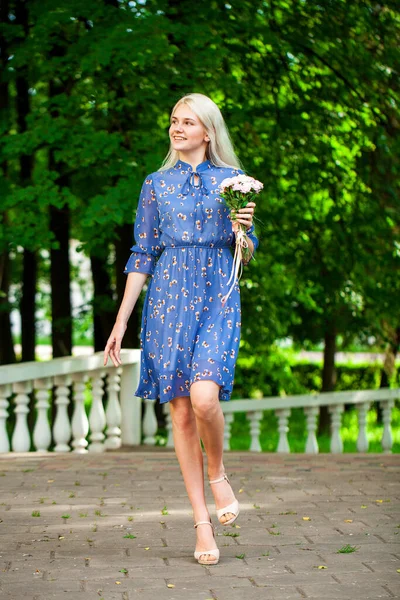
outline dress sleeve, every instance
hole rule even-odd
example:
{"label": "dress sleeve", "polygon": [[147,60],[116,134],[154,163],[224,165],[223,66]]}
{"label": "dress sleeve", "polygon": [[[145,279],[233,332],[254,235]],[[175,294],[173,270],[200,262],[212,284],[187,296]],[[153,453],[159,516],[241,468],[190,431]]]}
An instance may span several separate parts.
{"label": "dress sleeve", "polygon": [[159,216],[156,195],[154,189],[152,177],[150,176],[145,179],[142,187],[139,199],[134,228],[134,235],[135,245],[130,248],[132,253],[128,260],[124,270],[125,275],[131,272],[138,272],[152,275],[156,264],[156,259],[160,256],[162,249],[160,241]]}

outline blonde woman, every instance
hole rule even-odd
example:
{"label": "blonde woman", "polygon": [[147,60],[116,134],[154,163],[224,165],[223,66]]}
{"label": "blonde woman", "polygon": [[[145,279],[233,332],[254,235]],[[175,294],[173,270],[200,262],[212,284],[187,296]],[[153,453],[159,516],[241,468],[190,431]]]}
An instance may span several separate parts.
{"label": "blonde woman", "polygon": [[[175,450],[193,510],[197,539],[194,556],[200,564],[218,564],[219,553],[205,497],[202,440],[207,457],[207,473],[215,501],[217,516],[222,525],[233,524],[239,513],[239,506],[224,470],[223,455],[224,418],[219,401],[230,401],[239,346],[241,320],[240,291],[238,282],[224,307],[220,302],[226,291],[233,261],[231,246],[236,242],[228,209],[219,196],[218,185],[226,178],[242,173],[220,110],[209,97],[194,92],[181,98],[172,109],[169,132],[170,149],[160,169],[145,178],[139,200],[134,230],[135,244],[126,266],[127,282],[124,296],[115,323],[104,352],[104,365],[110,357],[115,366],[119,366],[121,343],[130,316],[147,278],[151,276],[144,303],[141,332],[141,371],[136,396],[169,403],[172,421]],[[247,226],[247,239],[252,257],[258,245],[253,223],[255,203],[251,202],[237,213],[237,221]]]}

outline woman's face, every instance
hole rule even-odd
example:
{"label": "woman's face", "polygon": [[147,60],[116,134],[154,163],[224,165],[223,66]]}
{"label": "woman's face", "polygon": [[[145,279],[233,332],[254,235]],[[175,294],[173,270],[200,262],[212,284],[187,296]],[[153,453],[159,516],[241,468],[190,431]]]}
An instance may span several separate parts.
{"label": "woman's face", "polygon": [[169,130],[169,134],[172,145],[175,151],[187,153],[203,148],[205,149],[209,140],[209,138],[203,125],[199,119],[191,109],[187,105],[182,103],[176,109],[171,118],[171,124]]}

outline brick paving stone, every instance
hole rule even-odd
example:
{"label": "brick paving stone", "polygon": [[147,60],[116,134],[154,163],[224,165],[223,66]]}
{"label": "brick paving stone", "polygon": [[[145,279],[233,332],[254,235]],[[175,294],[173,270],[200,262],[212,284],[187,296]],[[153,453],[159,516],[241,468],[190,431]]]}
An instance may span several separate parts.
{"label": "brick paving stone", "polygon": [[[103,598],[107,600],[155,600],[234,600],[315,598],[327,600],[364,600],[395,597],[400,580],[397,570],[400,560],[400,485],[398,456],[385,455],[286,455],[231,452],[225,458],[227,472],[242,507],[236,527],[216,526],[216,540],[221,553],[220,564],[206,567],[197,564],[193,556],[195,537],[192,512],[174,451],[164,449],[136,449],[132,451],[109,452],[100,456],[38,453],[1,455],[0,460],[1,488],[0,509],[0,597],[9,600],[89,600]],[[206,484],[206,495],[213,521],[217,525],[211,487]],[[357,546],[357,552],[337,555],[337,550],[347,544]],[[32,511],[40,511],[40,517],[32,517]],[[123,536],[128,534],[136,535],[132,540]],[[238,534],[235,538],[224,533]],[[165,506],[168,514],[161,514]]]}
{"label": "brick paving stone", "polygon": [[273,587],[269,586],[260,588],[254,587],[250,589],[246,588],[244,596],[242,589],[234,589],[217,587],[213,587],[212,591],[216,600],[244,600],[244,598],[248,600],[300,600],[305,597],[300,595],[296,589],[290,590],[286,588]]}
{"label": "brick paving stone", "polygon": [[381,586],[377,584],[370,584],[364,588],[355,583],[347,584],[339,584],[334,582],[328,586],[324,584],[304,584],[298,587],[305,593],[306,598],[329,600],[342,600],[344,596],[352,599],[369,600],[378,600],[382,598],[393,598],[394,594],[390,591],[386,590]]}

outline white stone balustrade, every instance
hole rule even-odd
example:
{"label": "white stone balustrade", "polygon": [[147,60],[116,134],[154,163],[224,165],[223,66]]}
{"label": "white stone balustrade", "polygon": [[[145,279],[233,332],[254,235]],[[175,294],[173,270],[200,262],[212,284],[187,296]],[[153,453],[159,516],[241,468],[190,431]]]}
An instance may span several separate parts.
{"label": "white stone balustrade", "polygon": [[317,419],[319,412],[319,407],[315,406],[310,406],[303,408],[306,416],[307,438],[306,444],[305,453],[310,454],[317,454],[319,451],[318,443],[316,435],[317,427]]}
{"label": "white stone balustrade", "polygon": [[108,401],[106,411],[106,417],[107,427],[106,434],[107,438],[104,446],[108,449],[118,449],[121,445],[121,410],[119,400],[121,369],[118,368],[109,374],[107,386],[108,396]]}
{"label": "white stone balustrade", "polygon": [[86,447],[89,443],[86,439],[89,429],[89,423],[84,404],[85,396],[85,391],[87,378],[86,374],[78,373],[80,374],[73,374],[72,377],[74,392],[73,398],[74,404],[74,408],[71,425],[72,429],[73,440],[71,444],[75,453],[83,454],[87,452]]}
{"label": "white stone balustrade", "polygon": [[342,414],[344,412],[344,408],[343,404],[338,404],[329,406],[329,411],[331,419],[331,440],[330,449],[331,453],[343,453],[343,442],[340,433]]}
{"label": "white stone balustrade", "polygon": [[229,450],[230,448],[231,429],[231,425],[234,419],[234,414],[226,414],[225,417],[224,438],[223,446],[224,450]]}
{"label": "white stone balustrade", "polygon": [[53,436],[55,443],[54,452],[67,452],[71,449],[68,445],[71,436],[71,427],[68,415],[68,406],[70,402],[69,395],[70,391],[68,386],[72,383],[70,377],[56,376],[54,378],[55,394],[55,404],[57,408],[55,421],[53,427]]}
{"label": "white stone balustrade", "polygon": [[158,424],[155,412],[155,400],[145,399],[144,402],[145,412],[144,410],[143,425],[143,430],[144,438],[143,443],[146,445],[155,445],[155,437],[157,433],[158,428]]}
{"label": "white stone balustrade", "polygon": [[27,420],[29,409],[29,398],[28,393],[32,392],[32,387],[31,382],[27,381],[15,383],[13,386],[13,390],[16,394],[15,401],[15,408],[16,422],[12,438],[12,450],[16,452],[28,452],[30,449],[31,443]]}
{"label": "white stone balustrade", "polygon": [[391,414],[394,404],[394,399],[386,399],[381,403],[383,415],[383,427],[384,425],[382,440],[382,447],[385,454],[391,452],[392,444],[393,443],[391,427]]}
{"label": "white stone balustrade", "polygon": [[8,398],[11,396],[12,390],[11,385],[0,385],[0,453],[8,453],[10,450],[10,445],[8,437],[7,428],[7,419],[9,414],[8,410],[9,404]]}
{"label": "white stone balustrade", "polygon": [[104,371],[101,370],[94,373],[92,379],[92,401],[89,419],[89,424],[91,432],[90,437],[91,442],[89,448],[89,452],[105,452],[105,447],[104,443],[105,436],[103,432],[106,425],[106,415],[103,404],[103,379]]}
{"label": "white stone balustrade", "polygon": [[[123,349],[121,353],[122,365],[116,369],[112,364],[103,367],[103,352],[96,353],[89,357],[65,357],[46,362],[34,362],[0,367],[0,453],[30,451],[32,443],[36,451],[47,451],[53,443],[55,452],[68,452],[72,450],[77,453],[100,452],[118,448],[122,445],[155,445],[158,426],[155,411],[155,400],[141,400],[134,396],[139,377],[140,351]],[[357,451],[368,452],[367,416],[373,402],[379,402],[382,409],[383,421],[382,450],[386,453],[391,452],[393,441],[391,426],[391,417],[395,399],[400,399],[400,389],[383,388],[376,390],[333,392],[316,394],[265,398],[257,400],[244,399],[221,403],[225,419],[224,450],[231,450],[231,431],[235,413],[245,413],[250,423],[250,452],[261,452],[260,433],[264,411],[274,411],[277,417],[279,438],[277,452],[290,452],[290,415],[292,409],[302,408],[305,412],[307,437],[304,452],[316,455],[319,451],[316,434],[319,409],[327,405],[331,418],[330,453],[343,453],[343,444],[341,436],[341,423],[345,405],[355,405],[358,413],[358,426]],[[163,410],[166,421],[167,436],[166,448],[174,448],[172,422],[169,407],[166,403]],[[31,441],[27,420],[33,392],[37,416],[33,429]],[[11,435],[11,444],[7,431],[7,422],[13,410],[15,417],[15,425]],[[49,419],[51,393],[54,387],[55,423]],[[91,397],[90,414],[86,415],[85,402],[89,393]],[[73,414],[70,422],[68,407],[73,402]],[[105,391],[108,397],[107,408],[102,404]],[[86,383],[91,381],[91,394]],[[142,419],[142,402],[144,406],[144,414]]]}
{"label": "white stone balustrade", "polygon": [[[55,452],[71,452],[79,453],[96,452],[119,448],[123,444],[128,446],[141,444],[142,399],[133,396],[138,383],[140,351],[123,349],[121,353],[122,366],[117,369],[110,363],[104,368],[102,351],[89,356],[59,358],[46,362],[29,362],[12,365],[0,366],[0,452],[29,452],[32,445],[37,452],[47,452],[52,445]],[[36,415],[31,438],[28,422],[32,393]],[[15,416],[15,425],[9,437],[7,424],[13,412]],[[51,401],[54,389],[55,419],[51,421]],[[108,397],[107,408],[103,406],[104,386]],[[90,415],[86,414],[85,402],[90,399]],[[68,409],[71,401],[74,405],[71,420]],[[87,386],[91,382],[91,391]]]}
{"label": "white stone balustrade", "polygon": [[290,447],[288,439],[290,410],[297,408],[303,408],[306,418],[307,439],[305,448],[305,452],[315,454],[319,451],[316,435],[317,425],[317,419],[320,407],[327,406],[331,416],[331,437],[330,452],[335,453],[343,452],[343,444],[340,432],[342,416],[345,404],[352,405],[358,407],[359,423],[359,432],[357,446],[358,452],[365,452],[369,449],[366,431],[366,415],[373,402],[379,402],[382,408],[384,425],[381,445],[384,452],[390,452],[393,444],[393,438],[391,428],[391,416],[395,399],[400,399],[400,389],[383,388],[376,390],[329,392],[315,394],[265,398],[257,400],[238,400],[222,403],[222,407],[225,417],[225,439],[230,439],[231,416],[236,412],[246,413],[250,421],[252,436],[250,450],[260,452],[261,448],[259,438],[260,424],[264,411],[275,411],[278,419],[278,427],[279,437],[277,452],[290,452]]}
{"label": "white stone balustrade", "polygon": [[279,438],[277,450],[278,453],[289,453],[290,451],[287,434],[289,430],[288,422],[290,415],[290,408],[276,410],[276,414],[278,419],[278,426]]}
{"label": "white stone balustrade", "polygon": [[358,452],[364,453],[368,451],[369,444],[367,436],[367,415],[369,408],[370,404],[368,402],[364,402],[357,405],[358,417],[358,427],[357,448]]}
{"label": "white stone balustrade", "polygon": [[50,394],[52,390],[52,383],[51,378],[36,379],[33,386],[36,391],[36,396],[37,400],[36,404],[37,414],[37,419],[34,426],[33,435],[33,439],[34,445],[37,451],[47,451],[51,443],[51,431],[48,417],[48,413],[50,406]]}

